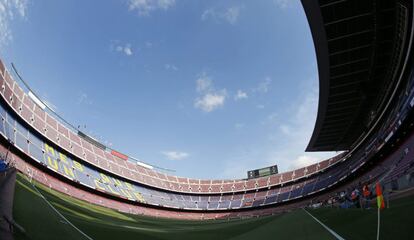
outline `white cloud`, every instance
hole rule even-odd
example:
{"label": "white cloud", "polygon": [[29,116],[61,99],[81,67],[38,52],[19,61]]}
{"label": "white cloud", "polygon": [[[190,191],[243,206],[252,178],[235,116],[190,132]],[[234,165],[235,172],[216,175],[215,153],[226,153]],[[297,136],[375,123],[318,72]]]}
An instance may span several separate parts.
{"label": "white cloud", "polygon": [[166,70],[178,71],[178,67],[177,67],[173,64],[165,64],[164,66]]}
{"label": "white cloud", "polygon": [[290,5],[294,3],[294,1],[292,0],[275,0],[273,1],[276,6],[277,7],[281,9],[285,9],[289,7]]}
{"label": "white cloud", "polygon": [[171,160],[182,160],[188,157],[189,155],[189,154],[185,152],[175,151],[166,151],[161,153],[168,159]]}
{"label": "white cloud", "polygon": [[133,52],[130,44],[127,44],[123,46],[119,45],[116,47],[116,51],[119,52],[123,53],[128,56],[134,55],[133,54]]}
{"label": "white cloud", "polygon": [[240,12],[240,8],[238,7],[231,7],[227,9],[227,10],[224,14],[224,18],[231,24],[233,24],[237,23],[239,16]]}
{"label": "white cloud", "polygon": [[245,124],[241,123],[237,123],[233,126],[236,127],[234,128],[238,130],[244,128]]}
{"label": "white cloud", "polygon": [[296,169],[311,165],[320,161],[321,159],[317,157],[313,156],[305,155],[301,155],[294,160],[293,160],[290,166],[290,169]]}
{"label": "white cloud", "polygon": [[123,51],[127,56],[131,56],[133,54],[132,50],[130,46],[125,46],[123,50]]}
{"label": "white cloud", "polygon": [[194,106],[206,112],[210,112],[224,105],[226,97],[226,90],[222,90],[214,93],[208,93],[199,98],[195,99]]}
{"label": "white cloud", "polygon": [[201,18],[201,20],[205,21],[209,19],[210,18],[216,19],[214,18],[216,18],[216,14],[215,10],[210,8],[211,9],[207,9],[202,13]]}
{"label": "white cloud", "polygon": [[[304,152],[313,131],[316,118],[318,98],[318,87],[316,79],[309,79],[302,82],[297,86],[296,97],[291,100],[285,110],[280,108],[271,113],[263,118],[260,125],[260,131],[266,133],[261,135],[268,139],[257,139],[256,143],[245,143],[241,142],[238,146],[231,150],[236,153],[232,153],[230,159],[225,159],[220,167],[221,171],[221,176],[225,178],[246,177],[245,172],[249,170],[272,165],[277,164],[280,172],[292,170],[318,162],[338,154],[334,152]],[[270,110],[273,106],[266,106]],[[237,164],[233,164],[236,160]]]}
{"label": "white cloud", "polygon": [[110,46],[111,50],[124,54],[127,56],[132,56],[134,53],[132,47],[133,46],[129,43],[123,44],[119,41],[117,40],[113,41],[112,41]]}
{"label": "white cloud", "polygon": [[16,10],[17,10],[20,16],[25,17],[26,17],[26,13],[28,2],[28,0],[15,0],[11,2],[14,2]]}
{"label": "white cloud", "polygon": [[167,10],[175,5],[175,0],[128,0],[128,7],[130,11],[137,11],[140,16],[147,16],[152,12],[160,9],[165,10]]}
{"label": "white cloud", "polygon": [[202,13],[201,18],[202,21],[212,20],[218,23],[222,22],[223,21],[228,22],[228,23],[233,25],[237,23],[240,15],[241,7],[237,6],[233,6],[226,9],[218,10],[217,10],[213,8],[207,9]]}
{"label": "white cloud", "polygon": [[264,80],[259,83],[257,87],[253,89],[253,92],[266,93],[269,91],[270,87],[270,85],[272,81],[270,77],[266,77]]}
{"label": "white cloud", "polygon": [[205,74],[207,73],[202,73],[200,77],[196,80],[196,88],[197,92],[199,92],[210,91],[212,87],[212,82],[210,78]]}
{"label": "white cloud", "polygon": [[291,135],[292,131],[290,127],[290,126],[283,124],[279,126],[280,130],[283,134],[288,135],[288,136]]}
{"label": "white cloud", "polygon": [[145,43],[145,47],[148,48],[152,48],[154,44],[152,42],[148,41],[146,42]]}
{"label": "white cloud", "polygon": [[13,39],[12,32],[10,28],[10,22],[14,19],[16,15],[24,19],[26,18],[26,13],[28,4],[28,0],[0,0],[0,47],[1,47],[8,44]]}
{"label": "white cloud", "polygon": [[238,90],[234,97],[234,98],[236,101],[244,99],[247,99],[248,97],[247,93],[242,91],[243,90]]}
{"label": "white cloud", "polygon": [[92,104],[92,100],[89,98],[88,94],[84,93],[86,92],[81,92],[78,97],[78,102],[76,102],[80,105],[83,104],[90,105]]}
{"label": "white cloud", "polygon": [[200,109],[205,112],[211,112],[223,106],[227,97],[227,93],[226,89],[215,90],[211,79],[206,73],[202,73],[196,81],[196,90],[199,95],[194,102],[194,107]]}
{"label": "white cloud", "polygon": [[276,130],[270,131],[272,132],[269,136],[270,140],[275,142],[276,147],[269,151],[268,156],[268,163],[271,164],[277,163],[281,166],[282,171],[297,169],[297,168],[312,164],[335,155],[333,152],[304,152],[313,131],[317,113],[318,93],[318,88],[317,84],[312,85],[306,84],[307,85],[302,87],[302,94],[298,94],[299,98],[294,102],[292,102],[292,106],[287,114],[282,118],[267,117],[268,121],[272,122],[271,126],[277,126]]}

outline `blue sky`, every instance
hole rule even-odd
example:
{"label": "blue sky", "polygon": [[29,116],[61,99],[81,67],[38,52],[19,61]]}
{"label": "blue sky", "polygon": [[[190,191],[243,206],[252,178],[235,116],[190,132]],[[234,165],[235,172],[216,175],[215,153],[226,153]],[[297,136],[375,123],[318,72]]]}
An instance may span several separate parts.
{"label": "blue sky", "polygon": [[115,0],[101,1],[60,1],[0,0],[0,56],[9,65],[13,61],[25,79],[43,100],[74,125],[81,125],[84,131],[117,149],[152,164],[176,170],[177,175],[204,178],[222,178],[245,177],[247,170],[277,164],[282,172],[327,158],[335,153],[304,153],[313,129],[317,111],[318,93],[317,68],[312,39],[305,15],[299,1],[282,0],[266,1]]}

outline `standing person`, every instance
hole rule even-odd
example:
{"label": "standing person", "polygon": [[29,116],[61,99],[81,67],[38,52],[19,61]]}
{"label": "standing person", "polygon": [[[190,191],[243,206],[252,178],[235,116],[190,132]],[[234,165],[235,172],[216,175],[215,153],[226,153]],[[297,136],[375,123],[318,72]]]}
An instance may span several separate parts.
{"label": "standing person", "polygon": [[359,208],[361,207],[360,204],[360,193],[358,189],[359,188],[356,188],[352,191],[351,195],[351,199],[355,207]]}
{"label": "standing person", "polygon": [[370,201],[371,193],[367,184],[364,184],[363,189],[363,208],[368,209],[370,209]]}

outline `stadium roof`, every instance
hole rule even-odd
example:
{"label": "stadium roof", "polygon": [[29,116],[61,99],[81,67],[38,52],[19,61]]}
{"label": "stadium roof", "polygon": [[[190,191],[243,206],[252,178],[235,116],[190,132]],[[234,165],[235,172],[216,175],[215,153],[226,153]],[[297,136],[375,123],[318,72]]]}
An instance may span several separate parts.
{"label": "stadium roof", "polygon": [[408,1],[375,0],[321,0],[317,1],[301,0],[310,25],[315,47],[318,65],[320,90],[319,97],[318,114],[313,134],[306,151],[339,151],[351,149],[358,139],[363,136],[385,109],[386,103],[390,98],[390,93],[396,88],[398,80],[397,74],[404,56],[405,39],[410,31],[409,13],[405,7]]}

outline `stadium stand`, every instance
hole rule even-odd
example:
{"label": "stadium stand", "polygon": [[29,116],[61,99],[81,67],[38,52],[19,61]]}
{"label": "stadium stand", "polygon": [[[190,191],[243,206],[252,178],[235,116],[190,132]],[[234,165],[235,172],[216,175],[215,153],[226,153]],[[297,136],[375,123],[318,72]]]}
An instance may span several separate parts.
{"label": "stadium stand", "polygon": [[[176,177],[180,191],[162,191],[140,185],[136,182],[128,181],[124,178],[117,176],[116,171],[106,172],[99,168],[65,152],[53,143],[45,143],[46,139],[40,137],[23,122],[19,122],[13,112],[8,112],[6,107],[0,107],[0,113],[2,117],[1,133],[15,146],[34,160],[42,165],[74,182],[79,183],[92,189],[125,199],[150,205],[179,209],[200,210],[223,210],[243,208],[250,208],[284,202],[291,200],[320,191],[330,186],[349,173],[342,170],[348,168],[353,170],[364,164],[367,159],[362,157],[349,159],[343,154],[331,159],[320,162],[314,166],[314,172],[322,171],[318,174],[307,174],[307,180],[301,180],[306,172],[305,168],[272,176],[266,182],[274,181],[273,188],[269,189],[270,185],[266,185],[264,189],[246,193],[246,190],[256,188],[256,179],[249,181],[234,181],[232,190],[233,196],[222,203],[222,195],[208,195],[204,197],[200,195],[190,195],[189,180],[185,178]],[[204,181],[208,184],[201,184],[200,189],[209,186],[204,191],[212,191],[213,182],[224,184],[222,180]],[[405,101],[406,105],[401,104],[399,108],[410,107],[409,101]],[[162,174],[148,174],[152,179]],[[336,164],[342,162],[341,167],[331,168]],[[389,118],[389,122],[395,122],[393,118]],[[370,147],[373,152],[378,149]],[[185,195],[178,193],[186,191]],[[414,97],[408,93],[407,97]],[[372,141],[369,145],[374,145]],[[282,183],[287,186],[282,187]],[[203,183],[203,180],[197,182]]]}
{"label": "stadium stand", "polygon": [[[373,0],[368,1],[360,8],[355,8],[357,0],[342,1],[303,1],[313,35],[317,52],[321,88],[317,122],[308,150],[345,150],[337,156],[303,168],[259,178],[249,179],[219,180],[193,179],[170,175],[142,165],[127,155],[108,147],[79,131],[31,96],[32,92],[25,82],[21,85],[0,60],[0,117],[1,153],[10,150],[10,157],[19,171],[51,188],[79,199],[125,212],[171,218],[206,219],[269,215],[308,204],[309,198],[327,199],[330,193],[347,186],[357,179],[372,179],[387,175],[386,181],[391,182],[412,169],[414,148],[413,122],[414,116],[414,80],[412,62],[412,3],[407,1],[379,1],[378,11],[371,11]],[[373,17],[389,23],[379,30],[373,29],[372,22]],[[366,38],[378,35],[386,38],[377,38],[374,43],[365,44]],[[383,31],[392,33],[399,37],[390,39]],[[367,56],[374,56],[369,62],[364,62]],[[384,44],[385,53],[377,44]],[[338,124],[337,114],[344,121]],[[360,52],[353,53],[355,49],[366,49]],[[332,17],[332,11],[338,12]],[[338,98],[343,93],[346,97]]]}

